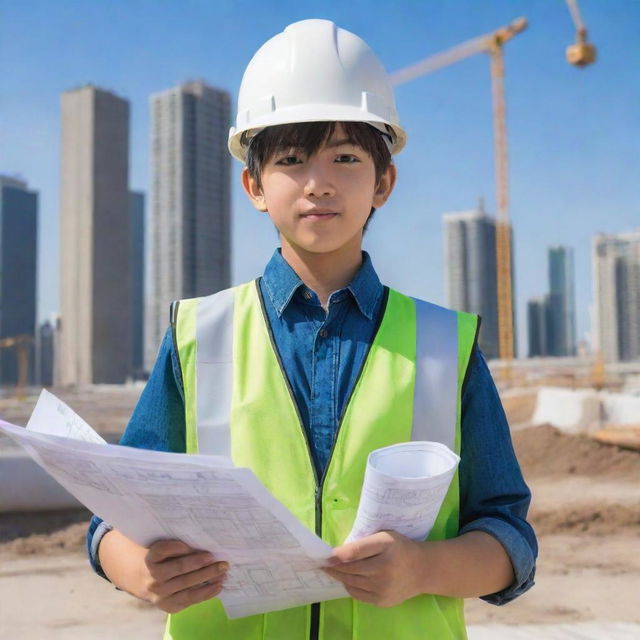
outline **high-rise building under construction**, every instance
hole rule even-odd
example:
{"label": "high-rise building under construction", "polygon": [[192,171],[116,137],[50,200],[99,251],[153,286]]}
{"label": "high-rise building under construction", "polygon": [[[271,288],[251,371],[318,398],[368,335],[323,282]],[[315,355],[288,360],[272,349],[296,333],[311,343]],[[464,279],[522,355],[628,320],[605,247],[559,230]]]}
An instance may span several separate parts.
{"label": "high-rise building under construction", "polygon": [[62,94],[61,177],[60,202],[60,328],[57,370],[60,384],[123,383],[131,373],[131,308],[129,244],[130,233],[128,175],[129,102],[111,93],[89,85]]}
{"label": "high-rise building under construction", "polygon": [[210,294],[231,286],[231,226],[230,187],[231,157],[227,149],[227,138],[230,121],[230,97],[228,92],[208,86],[202,82],[192,82],[151,95],[152,159],[152,181],[148,236],[148,250],[145,334],[145,366],[151,368],[163,335],[167,328],[169,304],[174,300]]}
{"label": "high-rise building under construction", "polygon": [[[487,358],[497,358],[499,353],[498,344],[498,319],[496,257],[496,220],[485,213],[482,201],[477,210],[443,214],[445,275],[448,306],[456,310],[479,314],[482,319],[479,340],[480,347]],[[514,319],[514,353],[515,351],[515,317]]]}
{"label": "high-rise building under construction", "polygon": [[594,323],[594,348],[599,351],[606,362],[640,360],[640,229],[624,233],[607,235],[603,234],[596,235],[593,240],[593,275],[595,312]]}

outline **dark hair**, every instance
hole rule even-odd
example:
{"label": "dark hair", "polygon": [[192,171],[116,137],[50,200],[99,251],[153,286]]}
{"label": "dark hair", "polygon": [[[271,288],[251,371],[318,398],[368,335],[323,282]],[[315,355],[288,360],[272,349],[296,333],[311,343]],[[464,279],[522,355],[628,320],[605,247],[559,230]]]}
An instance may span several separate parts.
{"label": "dark hair", "polygon": [[[338,123],[340,123],[349,143],[359,147],[370,155],[374,163],[376,185],[391,163],[391,154],[383,138],[384,134],[369,124],[362,122],[346,122],[322,121],[269,126],[249,140],[246,158],[246,165],[250,176],[261,186],[261,171],[265,164],[278,152],[292,149],[298,149],[308,156],[315,154],[332,136]],[[364,230],[375,211],[373,206],[364,228]],[[246,144],[244,136],[241,143]]]}

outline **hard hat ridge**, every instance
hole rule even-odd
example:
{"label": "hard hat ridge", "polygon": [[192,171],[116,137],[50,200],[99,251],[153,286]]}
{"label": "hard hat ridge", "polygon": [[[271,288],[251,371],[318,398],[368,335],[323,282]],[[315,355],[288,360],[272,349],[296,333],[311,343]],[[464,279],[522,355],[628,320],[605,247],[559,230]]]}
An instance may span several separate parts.
{"label": "hard hat ridge", "polygon": [[368,45],[356,35],[338,27],[332,21],[313,19],[293,23],[268,41],[258,50],[249,63],[243,77],[239,93],[236,125],[229,130],[229,148],[232,154],[241,161],[245,161],[247,141],[265,127],[300,122],[327,121],[356,121],[369,123],[390,138],[391,153],[397,153],[404,146],[406,135],[399,123],[391,83],[382,65]]}

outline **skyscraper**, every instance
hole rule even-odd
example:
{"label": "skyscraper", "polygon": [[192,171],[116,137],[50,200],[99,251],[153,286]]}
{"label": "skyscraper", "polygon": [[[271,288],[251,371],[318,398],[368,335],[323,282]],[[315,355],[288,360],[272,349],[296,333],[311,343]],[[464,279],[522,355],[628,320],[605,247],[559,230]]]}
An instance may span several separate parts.
{"label": "skyscraper", "polygon": [[132,357],[132,372],[135,377],[141,375],[144,369],[144,308],[145,254],[145,194],[140,192],[129,192],[129,198],[131,233],[130,238],[130,263],[132,294],[131,306],[132,336],[132,347],[131,351]]}
{"label": "skyscraper", "polygon": [[152,144],[152,170],[153,178],[149,221],[147,309],[145,327],[145,365],[150,370],[167,325],[169,304],[176,299],[210,294],[230,286],[231,243],[230,224],[230,180],[231,158],[227,148],[227,138],[230,121],[230,97],[227,92],[208,86],[202,82],[190,82],[151,96]]}
{"label": "skyscraper", "polygon": [[570,247],[555,246],[548,249],[548,270],[549,292],[542,298],[531,299],[528,303],[528,323],[529,357],[542,356],[571,356],[576,354],[575,327],[575,309],[573,251]]}
{"label": "skyscraper", "polygon": [[60,195],[61,311],[59,363],[60,384],[123,383],[131,372],[131,293],[129,255],[130,237],[128,171],[129,102],[111,93],[89,85],[62,94],[61,191]]}
{"label": "skyscraper", "polygon": [[[36,292],[37,250],[38,194],[29,190],[26,182],[6,176],[0,176],[0,338],[26,335],[31,336],[34,341],[29,348],[29,381],[34,382],[35,357]],[[18,379],[18,366],[15,349],[0,350],[0,384],[16,384]]]}
{"label": "skyscraper", "polygon": [[575,355],[576,349],[574,276],[574,268],[573,249],[569,247],[556,246],[548,248],[549,300],[548,355],[569,356]]}
{"label": "skyscraper", "polygon": [[55,323],[49,320],[47,320],[39,326],[38,345],[38,353],[37,384],[44,386],[52,386],[54,382],[55,341]]}
{"label": "skyscraper", "polygon": [[546,297],[530,299],[527,306],[528,332],[528,357],[548,356],[547,330],[548,324],[549,299]]}
{"label": "skyscraper", "polygon": [[609,235],[601,234],[596,235],[593,240],[593,260],[595,315],[594,348],[600,351],[606,362],[640,360],[640,230],[629,232]]}
{"label": "skyscraper", "polygon": [[[443,214],[445,242],[445,272],[447,296],[447,305],[456,310],[479,314],[482,320],[479,338],[479,345],[487,358],[498,358],[498,317],[496,261],[496,220],[486,214],[481,200],[478,210]],[[514,317],[514,344],[515,342],[515,321]]]}

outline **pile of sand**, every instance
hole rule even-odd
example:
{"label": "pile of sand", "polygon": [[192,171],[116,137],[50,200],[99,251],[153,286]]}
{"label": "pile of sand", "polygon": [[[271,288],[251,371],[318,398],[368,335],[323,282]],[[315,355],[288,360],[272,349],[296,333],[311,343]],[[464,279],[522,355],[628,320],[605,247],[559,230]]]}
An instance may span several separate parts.
{"label": "pile of sand", "polygon": [[0,552],[21,555],[55,553],[63,551],[78,551],[84,546],[87,527],[91,514],[87,509],[29,513],[9,513],[0,515]]}
{"label": "pile of sand", "polygon": [[69,525],[51,533],[33,534],[26,537],[18,538],[4,544],[0,544],[0,552],[21,556],[28,555],[57,554],[63,552],[77,552],[82,550],[85,545],[88,522]]}
{"label": "pile of sand", "polygon": [[545,477],[561,477],[569,475],[582,475],[640,482],[640,453],[623,449],[614,445],[602,444],[584,435],[568,435],[549,425],[530,427],[513,433],[513,443],[524,475],[529,479]]}
{"label": "pile of sand", "polygon": [[640,530],[640,514],[639,505],[580,503],[573,507],[568,506],[560,511],[549,509],[532,509],[529,519],[538,536],[554,534],[573,533],[582,533],[597,536],[604,536],[624,534],[638,534]]}
{"label": "pile of sand", "polygon": [[[614,445],[602,444],[582,435],[568,435],[549,425],[527,428],[513,433],[513,441],[523,473],[532,490],[533,498],[529,518],[538,535],[573,533],[598,536],[640,533],[640,495],[636,490],[640,480],[640,452],[623,449]],[[600,486],[606,487],[606,491],[597,491]]]}

